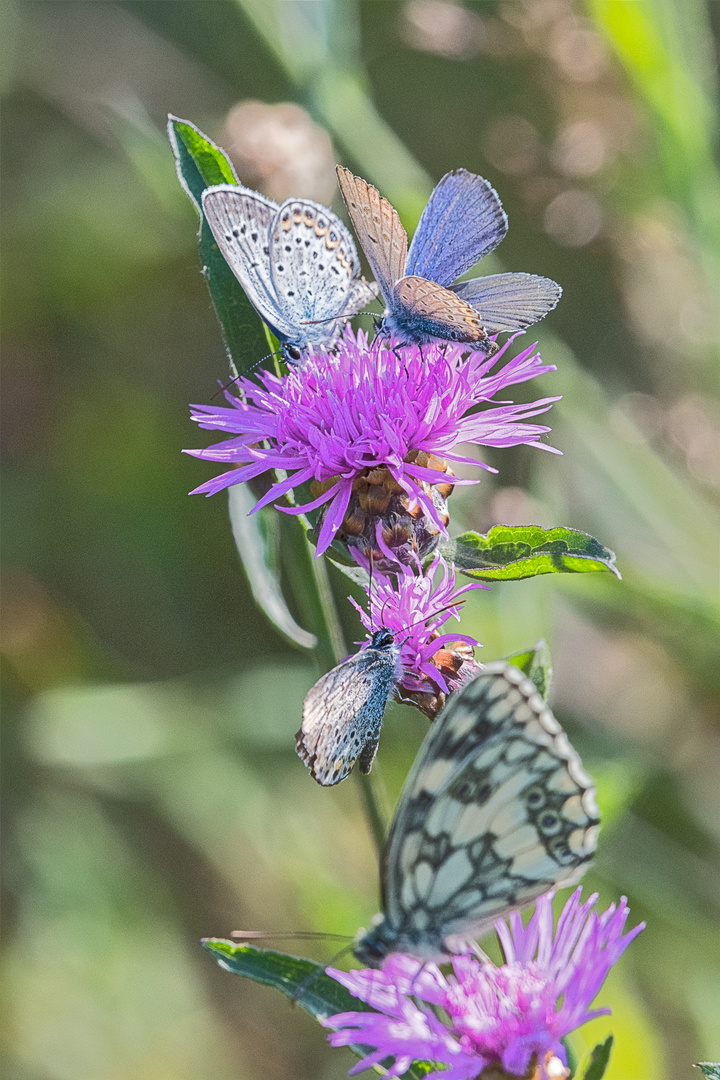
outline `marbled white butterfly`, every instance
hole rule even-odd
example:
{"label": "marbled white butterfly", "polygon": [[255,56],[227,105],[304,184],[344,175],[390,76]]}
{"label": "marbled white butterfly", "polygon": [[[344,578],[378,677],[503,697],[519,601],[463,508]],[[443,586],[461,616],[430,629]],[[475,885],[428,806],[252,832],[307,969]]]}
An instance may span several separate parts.
{"label": "marbled white butterfly", "polygon": [[354,953],[361,962],[376,968],[390,952],[405,952],[428,960],[467,950],[469,940],[484,934],[496,920],[522,908],[553,887],[573,884],[580,878],[595,851],[599,820],[594,788],[574,749],[532,682],[513,666],[501,661],[486,665],[482,673],[455,695],[427,733],[401,795],[384,852],[381,874],[383,913],[375,917],[370,931],[360,931]]}

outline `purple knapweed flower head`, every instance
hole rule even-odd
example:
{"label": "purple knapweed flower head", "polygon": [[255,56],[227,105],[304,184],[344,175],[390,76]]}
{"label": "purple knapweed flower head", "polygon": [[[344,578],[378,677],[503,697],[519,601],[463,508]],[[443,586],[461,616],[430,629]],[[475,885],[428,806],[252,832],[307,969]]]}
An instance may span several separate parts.
{"label": "purple knapweed flower head", "polygon": [[[643,927],[642,923],[627,933],[623,933],[629,911],[625,897],[601,914],[591,911],[597,899],[597,893],[581,904],[579,887],[568,899],[553,931],[552,892],[540,897],[526,927],[517,913],[511,916],[509,926],[500,920],[495,924],[506,959],[500,968],[468,954],[453,958],[453,974],[445,977],[434,964],[423,964],[416,958],[398,954],[389,956],[380,971],[373,969],[343,972],[327,968],[329,974],[376,1012],[346,1012],[326,1018],[324,1025],[336,1030],[328,1037],[333,1046],[360,1044],[372,1050],[351,1071],[352,1075],[389,1058],[395,1059],[387,1075],[400,1076],[414,1060],[431,1061],[439,1067],[426,1080],[471,1080],[490,1066],[508,1077],[525,1077],[532,1065],[543,1080],[553,1075],[547,1064],[556,1060],[567,1065],[562,1038],[582,1024],[611,1010],[590,1007],[612,966]],[[425,1003],[443,1010],[444,1021]]]}
{"label": "purple knapweed flower head", "polygon": [[[403,673],[397,688],[403,700],[411,700],[433,719],[444,703],[445,697],[479,671],[472,652],[479,642],[473,637],[452,632],[440,633],[441,629],[452,616],[459,621],[462,597],[470,591],[488,586],[475,582],[456,588],[454,571],[437,552],[425,569],[418,563],[413,567],[397,564],[397,573],[388,576],[374,572],[365,587],[369,597],[369,609],[367,613],[351,596],[350,601],[358,610],[362,623],[371,634],[381,627],[391,630],[400,646],[400,663]],[[382,551],[383,543],[378,525],[378,543]],[[357,554],[358,562],[367,567],[367,563]]]}
{"label": "purple knapweed flower head", "polygon": [[502,448],[524,443],[552,450],[538,440],[550,429],[525,421],[548,410],[557,398],[544,398],[528,404],[494,403],[492,398],[509,387],[555,368],[542,362],[533,344],[495,370],[506,355],[510,341],[490,359],[456,344],[404,345],[379,337],[368,343],[367,335],[346,330],[332,352],[317,351],[282,378],[268,371],[259,374],[260,385],[244,378],[237,380],[238,394],[226,392],[227,406],[194,405],[192,415],[201,427],[221,432],[227,438],[209,448],[185,451],[199,458],[226,463],[230,469],[194,490],[208,495],[276,468],[289,475],[273,484],[254,509],[276,501],[291,490],[311,481],[319,495],[300,506],[280,508],[291,514],[325,507],[317,544],[318,555],[326,549],[342,526],[355,482],[377,467],[386,468],[392,482],[444,533],[447,521],[428,491],[428,485],[468,483],[422,463],[431,457],[489,467],[478,459],[468,459],[453,452],[459,442]]}

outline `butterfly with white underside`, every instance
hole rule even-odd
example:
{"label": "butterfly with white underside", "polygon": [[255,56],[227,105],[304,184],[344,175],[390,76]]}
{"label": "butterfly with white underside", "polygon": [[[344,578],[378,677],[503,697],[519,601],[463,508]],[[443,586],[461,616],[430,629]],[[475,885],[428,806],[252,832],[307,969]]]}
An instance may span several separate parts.
{"label": "butterfly with white underside", "polygon": [[507,661],[488,664],[481,673],[454,695],[426,735],[404,787],[386,843],[381,868],[382,912],[356,940],[354,951],[361,963],[378,968],[389,953],[408,953],[424,960],[439,959],[473,948],[472,941],[492,928],[493,922],[527,906],[547,890],[577,883],[595,852],[599,820],[594,788],[577,754],[531,680]]}
{"label": "butterfly with white underside", "polygon": [[498,348],[489,335],[521,330],[541,319],[556,306],[563,290],[552,279],[524,273],[502,273],[452,284],[481,258],[496,248],[507,233],[508,221],[498,195],[487,180],[462,168],[446,174],[433,190],[408,249],[408,238],[396,210],[372,185],[340,165],[336,168],[338,181],[354,227],[387,307],[382,329],[407,341],[422,343],[439,339],[465,343],[490,355]]}
{"label": "butterfly with white underside", "polygon": [[385,627],[373,633],[368,646],[344,661],[321,677],[308,693],[304,701],[302,726],[296,735],[296,750],[315,780],[323,786],[332,786],[347,778],[356,762],[361,773],[369,774],[377,751],[384,712],[389,697],[401,678],[400,645],[396,643],[395,635]]}
{"label": "butterfly with white underside", "polygon": [[279,341],[285,361],[300,362],[309,346],[330,346],[341,330],[342,325],[376,296],[376,290],[360,276],[361,267],[352,237],[339,218],[327,208],[309,199],[289,198],[281,206],[257,192],[239,185],[223,184],[207,188],[202,195],[203,212],[219,249],[256,310]]}

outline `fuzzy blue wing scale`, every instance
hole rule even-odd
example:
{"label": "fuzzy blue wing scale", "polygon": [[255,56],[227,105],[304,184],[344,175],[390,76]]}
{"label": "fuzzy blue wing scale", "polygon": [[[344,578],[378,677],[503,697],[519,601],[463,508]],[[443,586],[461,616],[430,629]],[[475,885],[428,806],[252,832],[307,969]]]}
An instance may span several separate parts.
{"label": "fuzzy blue wing scale", "polygon": [[489,182],[480,176],[463,169],[445,174],[435,187],[422,214],[409,249],[405,273],[424,277],[447,287],[469,269],[481,258],[496,248],[507,233],[508,222],[498,195]]}
{"label": "fuzzy blue wing scale", "polygon": [[452,292],[473,307],[486,331],[490,334],[522,330],[540,320],[556,306],[562,294],[562,288],[551,279],[526,273],[504,273],[468,280],[449,287]]}

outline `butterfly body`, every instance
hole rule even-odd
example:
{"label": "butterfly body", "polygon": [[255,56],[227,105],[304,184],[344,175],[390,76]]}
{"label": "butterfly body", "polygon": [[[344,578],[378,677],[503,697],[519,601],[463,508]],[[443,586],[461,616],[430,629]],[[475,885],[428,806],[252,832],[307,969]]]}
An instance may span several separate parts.
{"label": "butterfly body", "polygon": [[296,750],[316,781],[323,786],[331,786],[345,780],[356,762],[362,773],[370,772],[377,749],[385,707],[401,673],[399,668],[400,648],[391,632],[384,628],[374,633],[368,646],[321,677],[308,693],[303,706],[303,724],[296,736]]}
{"label": "butterfly body", "polygon": [[554,887],[572,884],[580,878],[594,852],[599,820],[592,783],[560,727],[532,684],[518,669],[502,662],[490,665],[451,700],[428,732],[403,790],[385,849],[381,878],[384,911],[356,941],[355,954],[361,962],[376,968],[390,952],[406,952],[424,959],[437,959],[467,949],[467,942],[489,930],[495,920],[523,907]]}
{"label": "butterfly body", "polygon": [[371,266],[387,308],[382,329],[412,342],[448,340],[466,343],[490,355],[498,348],[489,336],[498,332],[520,330],[541,318],[555,306],[562,292],[559,286],[549,279],[527,274],[503,274],[452,283],[501,242],[509,225],[498,195],[486,179],[462,169],[447,173],[433,190],[410,245],[396,210],[374,187],[341,166],[336,167],[340,187],[358,237]]}
{"label": "butterfly body", "polygon": [[375,290],[360,277],[360,265],[352,237],[341,221],[328,209],[310,200],[290,198],[281,205],[241,185],[222,184],[206,189],[202,198],[204,214],[220,250],[254,307],[280,342],[286,360],[297,363],[309,346],[332,344],[344,322],[375,297]]}

